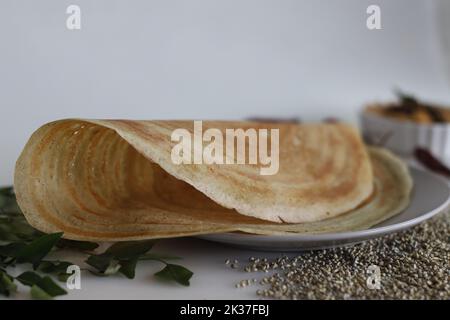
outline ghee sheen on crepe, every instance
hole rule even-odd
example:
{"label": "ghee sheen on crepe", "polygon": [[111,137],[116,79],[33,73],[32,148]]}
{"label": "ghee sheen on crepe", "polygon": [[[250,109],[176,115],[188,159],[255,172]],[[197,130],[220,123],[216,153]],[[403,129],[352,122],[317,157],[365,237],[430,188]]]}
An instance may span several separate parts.
{"label": "ghee sheen on crepe", "polygon": [[29,140],[16,164],[15,186],[18,202],[28,221],[43,232],[63,231],[66,238],[85,240],[123,240],[172,237],[230,231],[241,231],[260,234],[307,233],[354,230],[369,227],[401,211],[408,203],[412,183],[405,165],[386,151],[374,150],[368,151],[362,142],[358,132],[353,127],[342,124],[304,124],[203,121],[203,130],[213,128],[224,132],[228,129],[279,129],[279,167],[276,175],[261,175],[261,164],[177,164],[172,161],[171,154],[174,144],[170,135],[180,127],[194,134],[194,121],[79,120],[69,119],[49,123],[38,129]]}

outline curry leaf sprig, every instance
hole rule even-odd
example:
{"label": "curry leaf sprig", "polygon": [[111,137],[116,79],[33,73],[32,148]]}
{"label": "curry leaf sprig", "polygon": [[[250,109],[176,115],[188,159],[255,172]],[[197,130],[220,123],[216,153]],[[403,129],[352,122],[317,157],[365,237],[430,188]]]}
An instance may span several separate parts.
{"label": "curry leaf sprig", "polygon": [[[0,294],[7,296],[17,291],[17,287],[15,280],[30,288],[30,293],[33,298],[40,299],[50,299],[56,296],[68,293],[52,280],[52,278],[48,276],[41,277],[39,274],[33,271],[26,271],[16,277],[14,277],[7,273],[6,268],[14,266],[18,264],[31,264],[34,270],[41,270],[48,273],[52,271],[56,271],[56,268],[51,270],[48,265],[59,265],[61,262],[43,261],[43,260],[61,238],[62,233],[53,233],[55,234],[42,235],[29,243],[23,242],[14,242],[0,246],[0,261],[2,268],[0,271]],[[65,273],[65,270],[57,269],[61,273]],[[71,263],[65,262],[66,265]]]}
{"label": "curry leaf sprig", "polygon": [[[193,272],[180,265],[170,263],[166,261],[180,258],[150,252],[156,240],[120,242],[113,244],[102,253],[93,252],[99,247],[99,243],[62,239],[63,233],[44,234],[30,226],[24,217],[17,203],[12,187],[6,188],[0,188],[0,295],[9,296],[18,291],[17,283],[30,287],[30,294],[33,299],[50,299],[57,296],[67,294],[65,290],[54,281],[51,276],[55,276],[60,281],[65,282],[70,275],[66,271],[73,263],[68,261],[50,260],[46,257],[53,251],[75,250],[85,254],[89,272],[95,275],[104,277],[119,274],[131,279],[135,277],[137,262],[150,260],[164,264],[164,268],[154,275],[160,279],[174,281],[187,287]],[[7,272],[19,264],[31,266],[31,270],[26,271],[15,277]]]}
{"label": "curry leaf sprig", "polygon": [[103,253],[96,255],[91,255],[85,262],[96,269],[95,271],[90,270],[93,274],[104,276],[120,273],[130,279],[135,278],[135,269],[138,261],[147,260],[157,261],[164,264],[165,268],[155,274],[159,278],[175,281],[184,286],[189,286],[189,281],[193,274],[191,271],[179,265],[169,263],[165,260],[179,259],[178,257],[164,256],[156,254],[148,253],[156,242],[153,240],[139,241],[119,242],[112,245]]}

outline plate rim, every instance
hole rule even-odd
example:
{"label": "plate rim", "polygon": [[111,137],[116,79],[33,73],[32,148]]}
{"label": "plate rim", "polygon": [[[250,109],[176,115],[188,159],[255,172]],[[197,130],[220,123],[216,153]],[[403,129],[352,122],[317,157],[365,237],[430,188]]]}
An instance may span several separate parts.
{"label": "plate rim", "polygon": [[[442,212],[450,206],[450,185],[447,179],[435,173],[416,166],[409,165],[409,170],[423,173],[432,177],[447,187],[447,199],[437,207],[428,212],[414,218],[401,222],[395,223],[390,225],[377,227],[363,230],[338,232],[332,233],[308,234],[271,235],[246,234],[246,233],[239,234],[237,239],[241,239],[243,241],[249,240],[254,241],[272,241],[276,242],[297,241],[306,242],[340,240],[350,240],[360,238],[369,237],[373,235],[382,235],[403,230],[414,226]],[[194,237],[201,239],[216,242],[236,237],[238,234],[231,232],[226,232],[224,233],[218,233],[199,235]],[[241,244],[233,242],[235,245],[239,246]],[[247,244],[243,243],[241,245],[245,246]],[[220,237],[224,237],[219,240]]]}

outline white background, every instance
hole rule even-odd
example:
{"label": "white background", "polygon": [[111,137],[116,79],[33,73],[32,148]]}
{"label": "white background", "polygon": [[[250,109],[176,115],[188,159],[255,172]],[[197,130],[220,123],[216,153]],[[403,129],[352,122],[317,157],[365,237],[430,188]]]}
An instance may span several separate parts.
{"label": "white background", "polygon": [[[448,6],[442,8],[437,1],[423,0],[366,1],[362,0],[138,0],[133,1],[101,0],[52,0],[1,0],[0,5],[0,185],[12,183],[14,162],[29,135],[43,123],[65,117],[165,119],[183,118],[192,119],[239,119],[250,116],[296,116],[306,120],[336,115],[354,122],[357,112],[366,101],[392,98],[392,89],[397,86],[430,100],[450,103],[450,88],[445,73],[445,61],[437,27],[440,20],[450,31]],[[78,4],[82,11],[82,30],[70,32],[66,27],[66,9],[69,4]],[[383,30],[369,31],[366,27],[366,7],[373,3],[380,4]]]}
{"label": "white background", "polygon": [[[12,184],[14,162],[32,131],[45,122],[66,117],[158,119],[241,119],[249,116],[294,117],[312,121],[333,115],[353,122],[365,102],[392,98],[392,89],[397,86],[428,100],[450,104],[450,89],[446,70],[450,70],[450,36],[441,32],[450,29],[450,7],[445,1],[417,0],[187,0],[92,1],[84,0],[1,0],[0,9],[0,185]],[[195,269],[196,277],[191,288],[181,290],[157,284],[153,287],[142,282],[129,290],[123,290],[128,281],[119,279],[115,281],[93,280],[86,285],[92,289],[74,293],[71,297],[212,298],[255,297],[246,291],[235,291],[232,279],[241,280],[241,276],[232,272],[223,272],[223,260],[229,256],[249,256],[245,252],[204,243],[198,240],[173,240],[161,244],[162,248],[187,258],[184,263]],[[379,4],[382,11],[382,30],[370,31],[366,28],[366,9],[369,4]],[[77,31],[66,30],[66,9],[69,4],[78,4],[82,11],[82,29]],[[139,277],[152,281],[142,269]]]}

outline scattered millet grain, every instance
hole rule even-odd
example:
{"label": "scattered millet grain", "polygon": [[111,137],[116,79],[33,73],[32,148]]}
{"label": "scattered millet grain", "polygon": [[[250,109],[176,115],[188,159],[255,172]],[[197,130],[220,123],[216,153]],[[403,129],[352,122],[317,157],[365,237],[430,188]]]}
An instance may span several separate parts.
{"label": "scattered millet grain", "polygon": [[[409,230],[393,234],[349,247],[344,247],[315,251],[306,252],[296,256],[283,256],[273,259],[253,257],[249,258],[249,263],[239,269],[248,272],[259,272],[270,273],[256,282],[263,287],[256,290],[256,295],[263,298],[280,299],[450,299],[450,213],[445,213],[438,216]],[[368,283],[368,279],[371,275],[368,271],[369,266],[376,266],[380,269],[379,288],[375,289]],[[242,280],[235,286],[239,288],[246,287],[254,281]]]}

